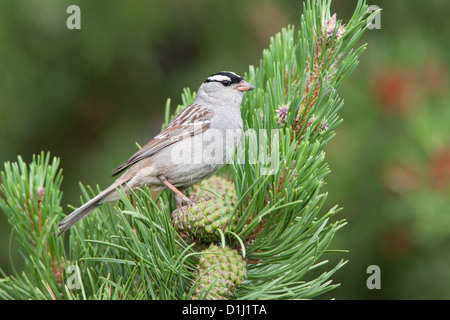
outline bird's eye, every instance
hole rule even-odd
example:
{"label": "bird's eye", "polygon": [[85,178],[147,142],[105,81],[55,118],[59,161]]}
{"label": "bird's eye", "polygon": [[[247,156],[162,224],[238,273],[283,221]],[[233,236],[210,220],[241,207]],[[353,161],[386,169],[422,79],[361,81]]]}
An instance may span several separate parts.
{"label": "bird's eye", "polygon": [[227,80],[225,80],[221,81],[222,85],[224,86],[228,86],[232,83],[231,82]]}

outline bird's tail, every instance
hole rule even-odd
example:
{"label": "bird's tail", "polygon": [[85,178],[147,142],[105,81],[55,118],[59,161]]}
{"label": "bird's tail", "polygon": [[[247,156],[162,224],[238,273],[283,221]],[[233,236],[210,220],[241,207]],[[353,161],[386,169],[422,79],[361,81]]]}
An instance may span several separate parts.
{"label": "bird's tail", "polygon": [[104,203],[108,201],[118,200],[118,195],[111,194],[116,192],[115,188],[118,186],[114,185],[105,190],[95,197],[71,213],[70,215],[66,216],[63,220],[58,223],[57,228],[60,230],[56,237],[59,237],[63,233],[69,229],[75,224],[94,210],[99,207]]}

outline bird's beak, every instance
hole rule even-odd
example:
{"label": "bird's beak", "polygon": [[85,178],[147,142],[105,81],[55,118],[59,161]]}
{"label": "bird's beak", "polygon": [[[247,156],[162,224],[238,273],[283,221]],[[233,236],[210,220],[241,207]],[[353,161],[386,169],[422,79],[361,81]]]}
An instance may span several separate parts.
{"label": "bird's beak", "polygon": [[243,80],[241,80],[236,88],[238,90],[242,92],[253,90],[255,87],[247,82]]}

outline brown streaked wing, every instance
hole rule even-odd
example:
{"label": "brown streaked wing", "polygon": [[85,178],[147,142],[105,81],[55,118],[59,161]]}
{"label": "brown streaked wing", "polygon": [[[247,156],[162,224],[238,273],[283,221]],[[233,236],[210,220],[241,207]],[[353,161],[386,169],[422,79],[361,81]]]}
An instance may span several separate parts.
{"label": "brown streaked wing", "polygon": [[162,149],[186,137],[195,135],[204,132],[210,125],[212,115],[212,111],[197,104],[192,104],[183,110],[177,115],[175,117],[163,131],[152,139],[125,162],[113,170],[113,177],[123,172],[130,166],[143,159],[153,155]]}

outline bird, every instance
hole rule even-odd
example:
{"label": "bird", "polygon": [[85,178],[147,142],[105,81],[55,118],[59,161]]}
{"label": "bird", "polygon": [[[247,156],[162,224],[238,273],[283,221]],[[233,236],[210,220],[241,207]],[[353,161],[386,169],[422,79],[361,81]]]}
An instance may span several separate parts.
{"label": "bird", "polygon": [[177,208],[184,204],[193,205],[192,201],[183,193],[186,188],[209,177],[218,171],[229,159],[240,140],[243,128],[243,123],[240,108],[244,93],[256,88],[240,76],[232,71],[220,71],[209,76],[200,86],[192,103],[176,115],[165,128],[125,162],[112,171],[112,177],[122,174],[107,188],[57,223],[58,237],[87,215],[105,203],[120,200],[119,190],[123,190],[126,195],[137,188],[150,187],[156,190],[167,188],[173,191]]}

